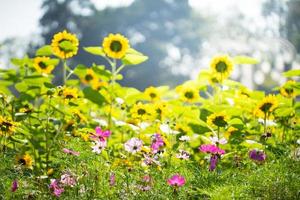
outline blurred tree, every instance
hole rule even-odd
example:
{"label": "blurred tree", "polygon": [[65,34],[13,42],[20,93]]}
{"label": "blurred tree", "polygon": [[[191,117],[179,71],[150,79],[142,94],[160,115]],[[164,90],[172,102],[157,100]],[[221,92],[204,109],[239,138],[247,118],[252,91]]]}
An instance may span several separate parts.
{"label": "blurred tree", "polygon": [[[46,10],[41,20],[41,24],[43,27],[43,35],[46,43],[50,43],[53,34],[66,28],[71,31],[77,33],[80,37],[80,47],[101,45],[103,37],[110,33],[121,33],[127,36],[130,40],[132,46],[138,50],[149,56],[149,60],[140,66],[133,68],[127,68],[123,73],[125,78],[122,82],[124,85],[136,87],[142,89],[150,85],[157,85],[164,84],[173,85],[182,81],[188,77],[173,74],[170,72],[176,70],[174,63],[165,62],[167,57],[174,52],[178,64],[185,55],[194,55],[199,52],[201,41],[199,34],[203,20],[193,14],[192,10],[187,0],[159,0],[153,1],[135,0],[129,7],[106,8],[102,10],[96,10],[92,4],[87,0],[82,1],[76,0],[44,0],[43,6]],[[89,66],[94,62],[98,64],[104,64],[104,60],[89,54],[80,49],[79,55],[74,58],[76,63],[83,63]],[[73,12],[74,2],[85,2],[84,6],[91,11],[86,17]]]}

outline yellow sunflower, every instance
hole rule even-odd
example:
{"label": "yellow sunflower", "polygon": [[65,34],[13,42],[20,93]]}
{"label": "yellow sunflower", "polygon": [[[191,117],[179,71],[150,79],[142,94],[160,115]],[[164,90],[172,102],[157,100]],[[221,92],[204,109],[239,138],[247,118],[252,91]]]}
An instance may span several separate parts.
{"label": "yellow sunflower", "polygon": [[147,99],[152,101],[156,101],[160,100],[160,96],[158,90],[154,87],[151,86],[151,87],[146,88],[144,92],[145,96],[146,94]]}
{"label": "yellow sunflower", "polygon": [[47,63],[50,59],[50,57],[46,57],[44,56],[42,57],[38,57],[34,58],[34,62],[33,65],[37,72],[46,74],[50,74],[53,70],[55,66],[52,64]]}
{"label": "yellow sunflower", "polygon": [[285,97],[288,98],[295,98],[297,95],[294,89],[295,85],[296,85],[296,81],[294,80],[288,80],[280,89],[280,94]]}
{"label": "yellow sunflower", "polygon": [[254,115],[258,117],[264,117],[274,111],[278,106],[278,102],[275,96],[271,94],[267,96],[260,102],[258,104],[254,111]]}
{"label": "yellow sunflower", "polygon": [[78,50],[79,42],[75,34],[68,33],[65,29],[63,32],[58,32],[60,33],[55,34],[52,40],[51,47],[54,54],[55,55],[60,58],[63,59],[67,59],[72,57],[77,54]]}
{"label": "yellow sunflower", "polygon": [[210,126],[224,127],[226,126],[229,119],[229,115],[228,117],[225,112],[221,112],[217,113],[214,113],[208,116],[207,120],[207,124]]}
{"label": "yellow sunflower", "polygon": [[24,166],[27,168],[32,168],[33,161],[32,157],[28,154],[27,153],[21,156],[18,156],[17,159],[17,164]]}
{"label": "yellow sunflower", "polygon": [[216,76],[216,80],[218,80],[221,82],[225,79],[229,77],[233,69],[234,64],[233,63],[232,59],[227,55],[220,55],[222,56],[217,56],[212,59],[210,65],[212,71]]}
{"label": "yellow sunflower", "polygon": [[199,100],[200,96],[199,94],[199,90],[195,88],[186,86],[180,86],[176,88],[176,92],[179,93],[180,97],[181,100],[185,102],[192,103],[193,103]]}
{"label": "yellow sunflower", "polygon": [[224,134],[224,137],[227,139],[229,139],[230,136],[237,131],[238,131],[238,129],[232,126],[230,126]]}
{"label": "yellow sunflower", "polygon": [[127,38],[120,34],[109,34],[108,36],[104,38],[103,43],[102,42],[103,49],[107,56],[112,58],[119,59],[120,59],[125,56],[125,55],[127,51],[130,47],[129,42]]}
{"label": "yellow sunflower", "polygon": [[6,134],[11,135],[14,131],[15,133],[16,128],[18,124],[19,123],[15,122],[9,118],[2,116],[0,116],[0,136],[3,135],[8,135]]}
{"label": "yellow sunflower", "polygon": [[63,88],[60,92],[60,94],[64,97],[62,98],[70,100],[73,99],[77,99],[78,97],[78,89],[76,88]]}
{"label": "yellow sunflower", "polygon": [[153,111],[154,110],[150,108],[148,104],[143,104],[139,102],[139,103],[133,105],[133,106],[130,111],[131,115],[133,119],[146,120],[148,120],[152,118],[154,114]]}
{"label": "yellow sunflower", "polygon": [[104,87],[108,86],[108,83],[104,81],[102,81],[98,79],[96,80],[95,80],[90,83],[93,89],[95,90],[99,90]]}
{"label": "yellow sunflower", "polygon": [[163,102],[159,102],[154,104],[154,109],[156,114],[156,118],[160,119],[160,120],[165,116],[167,115],[167,104]]}
{"label": "yellow sunflower", "polygon": [[98,81],[98,79],[95,73],[92,69],[87,69],[85,74],[83,74],[85,75],[81,77],[81,81],[85,84],[88,84],[94,81]]}

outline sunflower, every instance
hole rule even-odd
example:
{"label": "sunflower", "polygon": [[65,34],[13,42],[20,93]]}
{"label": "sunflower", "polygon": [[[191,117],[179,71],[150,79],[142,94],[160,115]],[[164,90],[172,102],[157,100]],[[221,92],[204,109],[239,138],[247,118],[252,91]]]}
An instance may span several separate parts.
{"label": "sunflower", "polygon": [[129,42],[127,38],[120,34],[109,34],[108,36],[104,38],[103,43],[102,42],[103,49],[107,56],[112,58],[119,59],[120,59],[125,56],[125,55],[127,51],[130,47]]}
{"label": "sunflower", "polygon": [[15,133],[16,125],[17,127],[17,122],[12,121],[10,118],[7,118],[3,116],[0,116],[0,135],[4,135],[6,134],[11,135],[14,131]]}
{"label": "sunflower", "polygon": [[108,83],[104,81],[101,81],[100,79],[96,79],[90,82],[91,86],[94,90],[99,90],[104,87],[108,86]]}
{"label": "sunflower", "polygon": [[233,62],[229,56],[225,55],[220,55],[222,56],[217,56],[212,59],[210,65],[211,68],[214,75],[215,73],[216,77],[216,80],[218,80],[221,82],[225,79],[229,77],[233,69]]}
{"label": "sunflower", "polygon": [[85,75],[81,77],[81,81],[85,84],[88,84],[94,81],[98,81],[98,79],[95,73],[92,69],[87,69],[85,74],[83,74]]}
{"label": "sunflower", "polygon": [[258,117],[264,117],[274,111],[278,106],[278,102],[275,96],[271,94],[267,96],[260,102],[258,104],[254,111],[254,115]]}
{"label": "sunflower", "polygon": [[33,161],[32,157],[28,154],[27,153],[21,156],[18,156],[17,159],[17,164],[24,166],[27,168],[32,168]]}
{"label": "sunflower", "polygon": [[199,100],[200,97],[198,89],[193,88],[193,87],[184,86],[180,86],[176,88],[176,90],[179,94],[180,95],[180,99],[185,102],[192,103],[193,103]]}
{"label": "sunflower", "polygon": [[156,88],[151,86],[151,87],[146,88],[144,92],[145,96],[146,94],[147,99],[151,100],[152,101],[156,101],[160,100],[160,96],[157,89]]}
{"label": "sunflower", "polygon": [[53,64],[49,64],[48,62],[50,59],[50,57],[46,57],[45,56],[41,57],[38,57],[34,58],[34,62],[33,65],[37,72],[46,74],[50,74],[53,70],[55,66]]}
{"label": "sunflower", "polygon": [[167,111],[167,104],[163,102],[159,102],[154,104],[154,109],[156,114],[156,118],[158,119],[162,119],[165,115],[166,117]]}
{"label": "sunflower", "polygon": [[77,99],[78,97],[78,89],[76,88],[64,88],[59,92],[63,97],[64,98],[69,100],[73,99]]}
{"label": "sunflower", "polygon": [[133,106],[130,111],[132,118],[142,120],[150,120],[148,119],[152,118],[153,114],[154,114],[152,108],[151,110],[148,104],[143,104],[139,102],[139,103],[133,105]]}
{"label": "sunflower", "polygon": [[232,126],[230,126],[224,134],[224,136],[226,139],[230,139],[228,138],[233,134],[238,131],[238,129]]}
{"label": "sunflower", "polygon": [[224,113],[226,112],[220,112],[218,113],[214,113],[208,116],[207,120],[207,124],[210,126],[224,127],[226,126],[229,119],[229,117]]}
{"label": "sunflower", "polygon": [[280,89],[280,94],[285,97],[288,98],[295,98],[297,95],[294,89],[295,85],[296,85],[296,81],[294,80],[288,80]]}
{"label": "sunflower", "polygon": [[68,33],[65,29],[63,32],[58,32],[60,33],[55,34],[52,40],[51,46],[53,53],[53,54],[62,59],[67,59],[72,57],[77,54],[79,43],[79,42],[75,34]]}

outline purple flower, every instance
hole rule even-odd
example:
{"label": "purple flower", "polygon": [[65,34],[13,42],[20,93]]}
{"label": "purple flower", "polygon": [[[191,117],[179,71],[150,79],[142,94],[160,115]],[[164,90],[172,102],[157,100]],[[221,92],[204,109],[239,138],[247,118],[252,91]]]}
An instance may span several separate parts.
{"label": "purple flower", "polygon": [[18,189],[18,181],[16,180],[14,180],[11,187],[11,191],[14,192]]}
{"label": "purple flower", "polygon": [[141,151],[143,145],[143,141],[139,140],[141,139],[135,138],[131,138],[131,139],[127,141],[124,145],[125,150],[129,152],[134,154],[140,151]]}
{"label": "purple flower", "polygon": [[169,178],[167,182],[170,186],[179,187],[183,186],[185,183],[186,182],[184,177],[178,174],[175,175],[173,175],[170,179]]}
{"label": "purple flower", "polygon": [[70,154],[75,156],[79,156],[80,154],[80,152],[78,152],[65,148],[63,148],[63,152],[67,154]]}
{"label": "purple flower", "polygon": [[214,154],[212,156],[211,154],[210,162],[209,171],[214,171],[216,167],[218,160],[218,155]]}
{"label": "purple flower", "polygon": [[256,149],[252,150],[249,152],[249,155],[250,159],[255,160],[253,161],[261,162],[265,161],[266,157],[266,154],[261,150],[254,150]]}

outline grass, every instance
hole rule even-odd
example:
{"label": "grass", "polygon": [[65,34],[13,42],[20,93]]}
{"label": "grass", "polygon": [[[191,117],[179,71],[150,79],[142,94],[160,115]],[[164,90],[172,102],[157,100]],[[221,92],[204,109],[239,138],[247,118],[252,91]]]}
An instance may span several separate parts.
{"label": "grass", "polygon": [[[160,169],[155,166],[148,168],[141,167],[139,162],[132,161],[132,165],[121,163],[116,164],[110,161],[109,156],[112,152],[107,156],[101,156],[91,153],[89,146],[85,143],[80,143],[75,139],[69,142],[71,148],[81,151],[81,153],[79,157],[59,153],[53,165],[54,173],[51,177],[47,178],[34,176],[30,170],[22,170],[14,165],[15,163],[14,159],[9,152],[0,160],[0,174],[1,178],[0,187],[0,199],[55,199],[49,189],[50,178],[59,178],[62,173],[66,171],[70,171],[77,176],[77,186],[66,188],[60,199],[152,199],[229,199],[300,199],[300,162],[292,159],[288,155],[284,154],[263,164],[256,164],[245,158],[238,168],[228,161],[219,165],[217,171],[211,173],[207,169],[207,163],[201,163],[194,161],[165,161]],[[166,180],[175,173],[179,173],[185,177],[187,181],[185,185],[174,192],[174,189],[167,185]],[[141,179],[146,174],[151,176],[152,180],[148,185],[152,186],[150,191],[142,191],[138,189],[139,185],[145,185]],[[11,183],[13,179],[18,179],[20,186],[18,190],[14,193],[10,192]],[[109,184],[109,178],[112,171],[116,176],[116,185],[112,187]]]}

